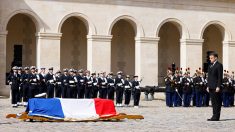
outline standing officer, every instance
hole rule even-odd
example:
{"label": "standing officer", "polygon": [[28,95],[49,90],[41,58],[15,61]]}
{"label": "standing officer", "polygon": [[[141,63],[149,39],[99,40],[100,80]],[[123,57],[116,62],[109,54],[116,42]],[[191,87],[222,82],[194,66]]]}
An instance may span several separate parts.
{"label": "standing officer", "polygon": [[13,74],[12,72],[8,77],[8,79],[7,79],[9,84],[11,87],[11,94],[12,98],[11,99],[12,107],[18,107],[17,103],[18,99],[19,91],[19,81],[20,79],[17,72],[17,67],[15,66],[11,69],[13,70]]}
{"label": "standing officer", "polygon": [[115,80],[116,94],[116,103],[118,107],[121,107],[122,105],[123,96],[124,86],[123,87],[124,83],[124,79],[122,77],[122,73],[120,70],[118,73],[117,71],[117,76]]}
{"label": "standing officer", "polygon": [[99,79],[98,77],[99,87],[100,85],[99,92],[99,98],[106,99],[107,97],[107,79],[105,77],[104,72],[101,72],[100,75]]}
{"label": "standing officer", "polygon": [[62,98],[66,98],[67,96],[66,97],[67,93],[67,89],[69,88],[69,80],[68,69],[66,68],[64,69],[63,70],[63,74],[61,78],[62,80]]}
{"label": "standing officer", "polygon": [[23,104],[26,108],[27,105],[28,99],[28,90],[30,85],[29,82],[29,67],[25,67],[24,70],[24,72],[22,76],[21,77],[22,82],[23,96]]}
{"label": "standing officer", "polygon": [[223,102],[222,100],[223,104],[224,107],[229,107],[231,103],[230,102],[229,97],[229,93],[231,85],[231,83],[229,79],[228,75],[225,70],[223,81],[222,79],[222,88],[223,86],[222,93],[222,98]]}
{"label": "standing officer", "polygon": [[45,71],[46,68],[44,68],[42,67],[40,72],[39,75],[40,80],[39,81],[39,93],[45,93],[47,89],[47,87],[45,79],[46,74]]}
{"label": "standing officer", "polygon": [[199,69],[197,75],[197,76],[198,77],[194,78],[195,89],[196,95],[196,107],[202,107],[203,101],[203,92],[204,82],[204,78],[203,78],[201,73]]}
{"label": "standing officer", "polygon": [[66,79],[68,79],[69,87],[67,88],[66,95],[67,98],[77,98],[77,94],[76,89],[77,89],[76,85],[78,82],[77,77],[76,79],[76,74],[74,69],[70,69],[69,72],[68,78]]}
{"label": "standing officer", "polygon": [[21,78],[23,74],[22,71],[22,67],[18,67],[17,69],[17,73],[19,77],[19,91],[18,100],[17,104],[20,105],[24,105],[22,104],[23,90],[23,80]]}
{"label": "standing officer", "polygon": [[98,79],[95,72],[91,74],[92,76],[92,98],[97,98],[98,93],[99,89]]}
{"label": "standing officer", "polygon": [[181,85],[182,81],[178,70],[176,70],[175,73],[175,75],[173,79],[175,83],[174,87],[175,91],[174,94],[174,98],[173,96],[174,100],[173,103],[174,107],[178,107],[181,106],[182,98],[182,96],[181,96],[179,91],[181,91]]}
{"label": "standing officer", "polygon": [[47,98],[53,98],[54,96],[55,81],[56,81],[55,75],[53,73],[53,67],[52,67],[48,69],[49,71],[47,75],[46,74],[45,79],[47,86]]}
{"label": "standing officer", "polygon": [[140,87],[140,81],[138,81],[138,77],[136,74],[134,77],[134,81],[132,83],[134,95],[134,108],[139,108],[139,104],[141,92]]}
{"label": "standing officer", "polygon": [[93,81],[92,83],[92,77],[90,75],[90,71],[86,70],[85,73],[86,74],[85,79],[85,86],[86,84],[85,89],[85,98],[92,98],[92,85]]}
{"label": "standing officer", "polygon": [[62,90],[63,86],[62,85],[63,81],[61,72],[62,71],[58,70],[55,75],[56,79],[55,92],[55,97],[60,98],[62,97]]}
{"label": "standing officer", "polygon": [[108,88],[108,99],[113,100],[114,100],[115,86],[114,88],[115,80],[114,78],[113,80],[113,73],[111,73],[113,72],[109,73],[107,78]]}
{"label": "standing officer", "polygon": [[184,78],[182,79],[183,89],[183,101],[184,107],[189,107],[190,106],[192,91],[192,80],[189,75],[191,73],[187,72],[186,71]]}
{"label": "standing officer", "polygon": [[82,69],[78,71],[79,73],[80,74],[76,77],[78,82],[77,83],[77,92],[78,98],[84,98],[85,93],[85,89],[86,83],[85,82],[85,78],[83,74],[84,71]]}
{"label": "standing officer", "polygon": [[175,86],[173,79],[172,72],[170,68],[168,68],[167,72],[167,76],[165,78],[166,92],[166,106],[171,107],[173,106],[173,97],[175,89],[174,88],[174,84]]}
{"label": "standing officer", "polygon": [[124,82],[124,86],[125,92],[124,90],[125,96],[125,102],[124,103],[126,107],[129,106],[132,92],[132,83],[130,81],[130,76],[128,75],[126,75],[126,78]]}
{"label": "standing officer", "polygon": [[208,86],[207,91],[211,92],[210,93],[211,100],[213,109],[213,116],[207,121],[219,121],[220,117],[221,107],[222,103],[221,94],[221,88],[223,76],[223,66],[222,64],[218,62],[218,54],[214,52],[211,52],[211,54],[209,56],[211,64],[210,65],[208,71]]}
{"label": "standing officer", "polygon": [[37,92],[38,84],[39,81],[36,73],[36,67],[35,66],[31,66],[30,68],[31,72],[29,75],[29,82],[30,84],[28,94],[29,99],[32,98],[34,98],[37,93],[36,90]]}

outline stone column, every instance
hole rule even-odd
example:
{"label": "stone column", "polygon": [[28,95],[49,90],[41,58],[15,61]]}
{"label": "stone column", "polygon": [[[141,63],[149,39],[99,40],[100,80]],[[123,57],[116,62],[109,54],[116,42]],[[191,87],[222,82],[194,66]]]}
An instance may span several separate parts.
{"label": "stone column", "polygon": [[143,78],[143,80],[141,84],[143,86],[147,86],[145,85],[151,86],[158,85],[158,44],[159,38],[157,37],[138,37],[137,39],[136,37],[135,52],[135,73],[141,78]]}
{"label": "stone column", "polygon": [[88,35],[87,38],[87,68],[93,72],[98,72],[103,71],[110,72],[111,70],[111,42],[112,36],[100,35]]}
{"label": "stone column", "polygon": [[2,95],[9,96],[10,90],[10,88],[5,85],[6,75],[6,45],[7,31],[2,31],[4,32],[0,32],[0,95]]}
{"label": "stone column", "polygon": [[62,34],[60,33],[39,33],[35,36],[37,36],[37,56],[37,66],[38,68],[43,67],[47,68],[52,67],[55,69],[53,70],[59,70],[60,68],[60,41]]}
{"label": "stone column", "polygon": [[235,41],[224,41],[223,44],[223,67],[225,70],[229,70],[231,74],[231,71],[235,71]]}
{"label": "stone column", "polygon": [[197,69],[203,66],[203,60],[202,55],[203,57],[202,50],[202,45],[204,40],[202,39],[181,39],[180,50],[180,64],[184,71],[185,71],[186,68],[190,67],[191,72],[191,76],[195,71]]}

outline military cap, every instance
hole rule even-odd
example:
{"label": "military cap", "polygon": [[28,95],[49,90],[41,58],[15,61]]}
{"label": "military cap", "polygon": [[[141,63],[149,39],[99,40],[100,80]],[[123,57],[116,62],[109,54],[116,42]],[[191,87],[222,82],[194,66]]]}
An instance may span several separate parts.
{"label": "military cap", "polygon": [[27,67],[24,67],[24,70],[29,70],[31,68]]}
{"label": "military cap", "polygon": [[136,78],[134,77],[138,77],[138,75],[134,75],[133,77]]}
{"label": "military cap", "polygon": [[130,78],[130,75],[126,75],[126,78]]}
{"label": "military cap", "polygon": [[51,68],[48,68],[48,70],[53,70],[53,67],[49,67]]}
{"label": "military cap", "polygon": [[62,70],[64,71],[62,72],[68,72],[68,69],[66,68]]}
{"label": "military cap", "polygon": [[19,68],[17,66],[13,66],[12,69],[13,70],[17,70]]}
{"label": "military cap", "polygon": [[36,69],[36,67],[35,66],[31,66],[30,69]]}
{"label": "military cap", "polygon": [[113,72],[110,72],[109,75],[113,75]]}

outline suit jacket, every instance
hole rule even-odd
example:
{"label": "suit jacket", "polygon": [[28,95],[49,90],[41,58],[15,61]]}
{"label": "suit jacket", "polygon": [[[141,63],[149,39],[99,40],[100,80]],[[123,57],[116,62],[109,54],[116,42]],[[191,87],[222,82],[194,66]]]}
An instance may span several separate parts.
{"label": "suit jacket", "polygon": [[222,83],[223,79],[223,65],[217,61],[214,65],[212,64],[209,66],[208,71],[208,87],[211,89],[216,89],[217,87],[221,88]]}

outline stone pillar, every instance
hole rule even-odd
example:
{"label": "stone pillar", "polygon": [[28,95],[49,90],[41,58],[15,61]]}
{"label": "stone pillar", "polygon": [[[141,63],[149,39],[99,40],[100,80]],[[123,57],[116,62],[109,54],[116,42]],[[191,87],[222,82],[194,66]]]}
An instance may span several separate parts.
{"label": "stone pillar", "polygon": [[158,44],[159,38],[151,37],[138,37],[137,39],[136,37],[135,52],[135,72],[139,77],[143,79],[141,85],[144,86],[157,86],[158,84]]}
{"label": "stone pillar", "polygon": [[43,67],[47,68],[52,67],[55,69],[53,70],[59,70],[60,68],[60,41],[62,34],[60,33],[39,33],[35,36],[37,36],[37,55],[37,59],[36,63],[38,68]]}
{"label": "stone pillar", "polygon": [[196,69],[203,66],[203,59],[205,58],[202,58],[203,54],[202,53],[202,45],[204,40],[202,39],[181,39],[180,50],[180,64],[183,69],[184,72],[186,68],[190,67],[191,75],[193,75]]}
{"label": "stone pillar", "polygon": [[0,95],[3,96],[1,95],[5,96],[9,96],[10,90],[10,88],[5,85],[6,77],[6,45],[7,31],[3,31],[5,32],[0,32]]}
{"label": "stone pillar", "polygon": [[222,45],[223,50],[222,48],[223,58],[223,62],[220,63],[223,63],[223,68],[226,70],[230,70],[229,67],[229,52],[230,42],[228,41],[223,41],[223,47]]}
{"label": "stone pillar", "polygon": [[223,44],[223,66],[225,70],[229,70],[231,74],[231,71],[235,71],[235,54],[234,56],[235,52],[235,41],[224,41]]}
{"label": "stone pillar", "polygon": [[110,72],[111,70],[111,42],[112,36],[98,35],[88,35],[87,38],[87,69],[92,71],[93,72],[98,72],[103,71]]}

